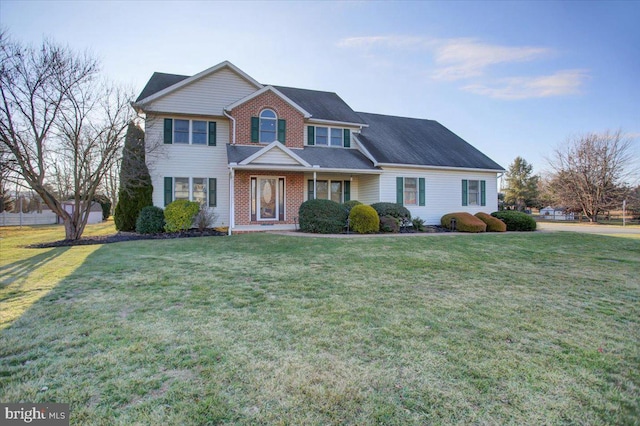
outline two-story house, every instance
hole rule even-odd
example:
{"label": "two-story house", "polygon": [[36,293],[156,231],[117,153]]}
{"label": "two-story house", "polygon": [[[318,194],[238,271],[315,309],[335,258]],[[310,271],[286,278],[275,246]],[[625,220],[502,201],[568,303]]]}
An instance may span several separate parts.
{"label": "two-story house", "polygon": [[355,200],[368,204],[382,201],[402,204],[428,224],[438,224],[442,215],[453,211],[490,212],[497,210],[497,177],[503,168],[436,121],[356,112],[335,93],[261,84],[229,62],[225,61],[194,76],[154,73],[133,106],[145,117],[147,162],[152,176],[154,205],[162,207],[177,199],[187,199],[200,202],[214,209],[217,216],[216,226],[228,226],[234,232],[270,229],[294,229],[300,204],[311,198],[324,198],[340,202]]}

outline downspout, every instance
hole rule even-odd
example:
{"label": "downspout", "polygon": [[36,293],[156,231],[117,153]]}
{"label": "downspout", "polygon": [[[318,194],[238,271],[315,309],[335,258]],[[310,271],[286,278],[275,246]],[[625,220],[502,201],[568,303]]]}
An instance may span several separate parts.
{"label": "downspout", "polygon": [[232,165],[230,165],[229,178],[229,192],[230,190],[229,199],[230,200],[229,207],[230,208],[229,215],[229,222],[228,235],[232,235],[232,230],[235,226],[235,217],[234,213],[235,207],[234,188],[235,176],[235,171]]}
{"label": "downspout", "polygon": [[228,114],[226,110],[223,109],[223,113],[226,117],[230,119],[232,123],[232,145],[235,145],[236,143],[236,120],[232,116]]}

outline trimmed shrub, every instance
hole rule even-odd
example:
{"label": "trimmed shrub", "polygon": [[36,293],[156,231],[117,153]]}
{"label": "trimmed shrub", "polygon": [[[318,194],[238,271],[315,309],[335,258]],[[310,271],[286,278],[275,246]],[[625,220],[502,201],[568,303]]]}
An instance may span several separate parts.
{"label": "trimmed shrub", "polygon": [[351,200],[342,204],[346,210],[348,216],[349,212],[350,214],[351,209],[357,205],[361,205],[362,203],[356,200]]}
{"label": "trimmed shrub", "polygon": [[411,220],[411,214],[409,210],[405,207],[399,204],[394,203],[382,202],[371,204],[371,206],[377,211],[379,217],[390,216],[394,217],[397,219],[401,220],[404,218]]}
{"label": "trimmed shrub", "polygon": [[385,216],[380,218],[380,231],[387,233],[398,233],[400,229],[400,225],[398,219],[391,216]]}
{"label": "trimmed shrub", "polygon": [[346,226],[347,214],[344,206],[331,200],[321,199],[309,200],[301,204],[298,212],[300,229],[302,232],[321,233],[325,234],[332,233],[341,233]]}
{"label": "trimmed shrub", "polygon": [[534,219],[529,215],[525,213],[516,211],[510,211],[506,210],[504,211],[494,212],[490,215],[503,221],[506,225],[507,231],[536,231],[536,223]]}
{"label": "trimmed shrub", "polygon": [[186,200],[176,200],[166,206],[164,211],[165,223],[165,230],[168,232],[173,232],[190,229],[193,224],[194,218],[198,213],[200,209],[200,205],[199,203]]}
{"label": "trimmed shrub", "polygon": [[462,232],[468,232],[477,233],[486,231],[487,225],[483,221],[469,213],[463,212],[445,214],[441,219],[441,224],[444,228],[451,229],[451,220],[452,218],[456,220],[456,225],[455,230]]}
{"label": "trimmed shrub", "polygon": [[163,233],[165,225],[164,212],[161,208],[154,206],[145,206],[140,212],[136,221],[136,232],[142,234],[148,234]]}
{"label": "trimmed shrub", "polygon": [[488,214],[483,212],[479,212],[474,215],[481,220],[486,223],[487,227],[486,232],[504,232],[508,229],[505,223],[499,219]]}
{"label": "trimmed shrub", "polygon": [[418,217],[412,219],[412,224],[415,231],[420,232],[424,232],[426,229],[424,222],[424,220]]}
{"label": "trimmed shrub", "polygon": [[350,225],[352,230],[361,234],[378,232],[380,225],[380,220],[376,211],[373,207],[362,204],[353,207],[349,215]]}

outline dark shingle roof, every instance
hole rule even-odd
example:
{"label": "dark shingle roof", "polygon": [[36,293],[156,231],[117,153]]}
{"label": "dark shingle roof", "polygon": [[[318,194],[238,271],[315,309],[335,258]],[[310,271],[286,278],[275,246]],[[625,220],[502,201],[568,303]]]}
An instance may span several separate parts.
{"label": "dark shingle roof", "polygon": [[[297,149],[293,150],[294,153],[311,165],[316,165],[322,168],[337,169],[345,169],[358,170],[356,169],[370,170],[375,169],[371,161],[367,158],[359,151],[355,149],[326,148],[320,147],[306,147],[303,149]],[[265,147],[263,146],[239,145],[227,145],[227,155],[229,163],[239,163]]]}
{"label": "dark shingle roof", "polygon": [[136,100],[138,102],[143,99],[154,94],[183,80],[189,78],[189,76],[170,74],[162,73],[158,72],[154,72],[154,73],[143,89],[142,91]]}
{"label": "dark shingle roof", "polygon": [[503,170],[503,168],[471,145],[436,121],[383,115],[359,112],[358,113],[369,126],[364,128],[358,138],[371,155],[381,163],[419,165],[464,168],[496,170]]}
{"label": "dark shingle roof", "polygon": [[312,118],[341,122],[365,124],[361,117],[346,104],[336,93],[312,90],[278,86],[272,86],[312,115]]}

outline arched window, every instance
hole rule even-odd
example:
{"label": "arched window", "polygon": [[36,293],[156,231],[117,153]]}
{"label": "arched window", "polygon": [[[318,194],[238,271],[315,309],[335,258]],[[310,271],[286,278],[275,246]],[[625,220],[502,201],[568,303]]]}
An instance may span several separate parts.
{"label": "arched window", "polygon": [[277,139],[277,117],[274,111],[270,109],[265,109],[260,113],[259,134],[259,142],[266,143],[271,143]]}

